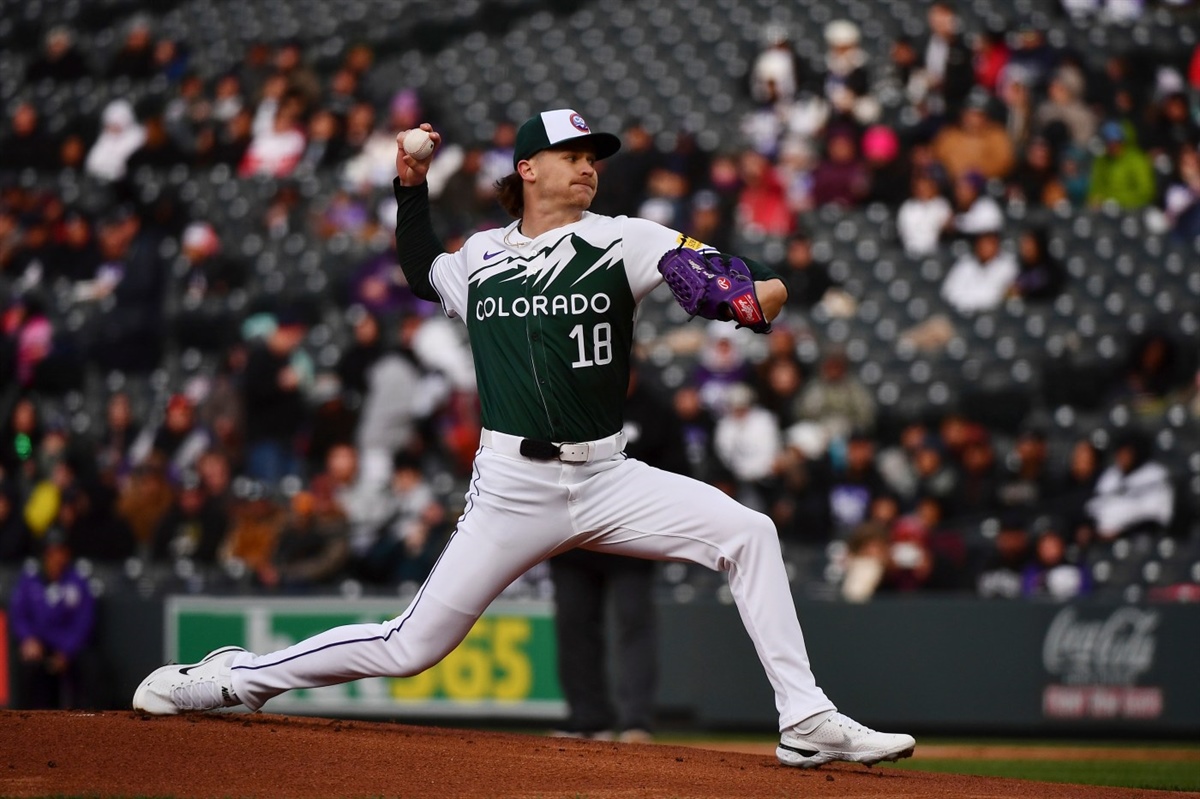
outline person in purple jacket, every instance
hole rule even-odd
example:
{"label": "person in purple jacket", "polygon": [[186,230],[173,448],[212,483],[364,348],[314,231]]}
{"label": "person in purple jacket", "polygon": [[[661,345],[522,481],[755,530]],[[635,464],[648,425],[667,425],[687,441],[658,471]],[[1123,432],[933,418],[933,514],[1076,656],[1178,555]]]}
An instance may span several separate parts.
{"label": "person in purple jacket", "polygon": [[40,567],[27,569],[18,582],[10,603],[10,623],[19,651],[17,670],[22,706],[32,709],[64,709],[82,707],[89,705],[85,663],[87,650],[94,624],[94,600],[87,582],[72,566],[71,551],[62,530],[52,529],[46,533]]}

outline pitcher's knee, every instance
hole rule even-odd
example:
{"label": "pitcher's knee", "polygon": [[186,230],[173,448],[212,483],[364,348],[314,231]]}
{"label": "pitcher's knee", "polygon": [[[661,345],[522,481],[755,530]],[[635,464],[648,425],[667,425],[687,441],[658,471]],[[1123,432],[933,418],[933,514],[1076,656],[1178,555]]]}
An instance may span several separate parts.
{"label": "pitcher's knee", "polygon": [[739,549],[770,553],[781,553],[777,529],[773,521],[767,515],[754,511],[747,511],[740,527],[739,544]]}

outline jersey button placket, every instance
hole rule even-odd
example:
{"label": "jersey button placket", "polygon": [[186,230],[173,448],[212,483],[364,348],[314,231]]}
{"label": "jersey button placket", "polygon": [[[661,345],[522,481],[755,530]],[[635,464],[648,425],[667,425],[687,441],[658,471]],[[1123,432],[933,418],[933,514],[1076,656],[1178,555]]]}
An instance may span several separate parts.
{"label": "jersey button placket", "polygon": [[[533,369],[533,375],[537,383],[537,390],[545,411],[547,419],[552,427],[557,427],[559,423],[548,379],[548,367],[545,349],[544,334],[541,317],[531,312],[526,318]],[[535,292],[534,281],[526,282],[526,294],[532,308],[532,296]]]}

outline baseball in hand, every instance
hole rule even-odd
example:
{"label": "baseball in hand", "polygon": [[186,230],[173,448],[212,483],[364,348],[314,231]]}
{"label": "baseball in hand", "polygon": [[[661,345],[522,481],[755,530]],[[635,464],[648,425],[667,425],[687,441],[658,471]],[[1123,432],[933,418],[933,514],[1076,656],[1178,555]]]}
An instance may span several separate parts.
{"label": "baseball in hand", "polygon": [[415,128],[408,131],[403,140],[403,149],[417,161],[423,161],[430,157],[434,149],[434,143],[429,133],[419,128]]}

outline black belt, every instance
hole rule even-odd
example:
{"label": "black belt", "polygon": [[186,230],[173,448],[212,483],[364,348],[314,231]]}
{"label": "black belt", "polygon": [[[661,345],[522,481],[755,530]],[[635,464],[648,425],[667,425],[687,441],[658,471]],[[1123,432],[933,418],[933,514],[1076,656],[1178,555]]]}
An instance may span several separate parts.
{"label": "black belt", "polygon": [[527,438],[520,441],[519,448],[520,455],[533,459],[545,461],[554,460],[558,460],[560,456],[560,446],[552,442]]}

